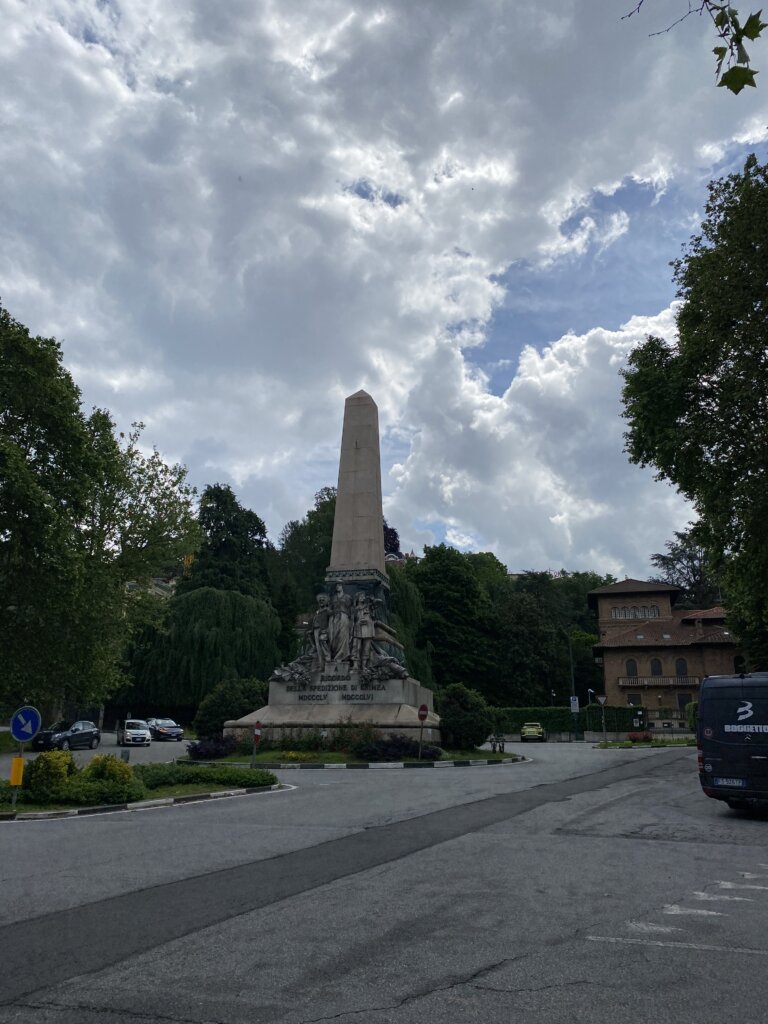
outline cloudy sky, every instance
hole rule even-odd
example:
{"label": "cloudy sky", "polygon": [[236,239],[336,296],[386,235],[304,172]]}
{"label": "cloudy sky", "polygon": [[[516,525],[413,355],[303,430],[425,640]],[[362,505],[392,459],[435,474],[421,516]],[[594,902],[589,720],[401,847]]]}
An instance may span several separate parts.
{"label": "cloudy sky", "polygon": [[[687,0],[647,0],[639,15],[622,21],[631,0],[388,0],[0,0],[5,20],[0,42],[0,301],[34,332],[57,337],[87,406],[107,406],[122,427],[143,419],[146,442],[187,465],[196,486],[228,481],[277,536],[285,521],[303,516],[318,488],[335,483],[344,397],[364,386],[380,406],[385,513],[408,549],[445,540],[464,550],[493,550],[512,570],[568,568],[644,577],[649,559],[691,516],[674,491],[626,460],[623,450],[619,368],[647,332],[674,336],[674,292],[668,264],[700,222],[707,181],[737,168],[751,150],[766,160],[768,81],[736,97],[714,85],[711,24],[695,16],[664,35],[650,36],[687,8]],[[768,69],[768,45],[756,43],[755,64]]]}

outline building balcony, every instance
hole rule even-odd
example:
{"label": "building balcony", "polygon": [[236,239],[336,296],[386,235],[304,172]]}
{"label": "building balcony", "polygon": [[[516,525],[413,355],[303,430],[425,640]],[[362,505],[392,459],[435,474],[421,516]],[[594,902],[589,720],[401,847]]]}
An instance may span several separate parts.
{"label": "building balcony", "polygon": [[682,676],[634,676],[632,677],[619,677],[617,681],[619,686],[623,688],[676,688],[685,689],[698,688],[700,681],[700,677]]}

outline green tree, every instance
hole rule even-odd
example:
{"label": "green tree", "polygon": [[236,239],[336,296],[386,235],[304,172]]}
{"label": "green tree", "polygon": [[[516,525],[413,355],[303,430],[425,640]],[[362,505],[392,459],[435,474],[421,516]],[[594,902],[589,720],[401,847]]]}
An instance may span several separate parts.
{"label": "green tree", "polygon": [[214,484],[206,487],[201,495],[198,515],[202,538],[200,550],[188,573],[178,586],[178,594],[189,593],[195,589],[211,587],[218,590],[232,590],[254,597],[265,597],[268,591],[265,550],[268,546],[265,524],[257,514],[241,505],[229,485]]}
{"label": "green tree", "polygon": [[404,567],[388,564],[387,569],[390,585],[390,592],[392,612],[390,623],[395,630],[400,641],[403,645],[406,664],[411,675],[427,687],[432,686],[432,672],[429,651],[420,641],[424,614],[423,598],[417,587],[409,577]]}
{"label": "green tree", "polygon": [[267,678],[279,661],[280,620],[269,602],[264,599],[243,594],[236,590],[205,587],[175,596],[169,601],[167,623],[163,631],[154,630],[133,651],[132,672],[138,693],[147,701],[159,703],[197,705],[223,680]]}
{"label": "green tree", "polygon": [[127,440],[117,435],[108,412],[95,409],[88,419],[81,411],[80,392],[63,365],[60,345],[53,339],[34,337],[0,306],[0,608],[0,646],[4,652],[0,699],[32,698],[50,709],[65,701],[78,705],[100,701],[121,683],[126,642],[144,610],[144,603],[126,588],[127,580],[148,578],[194,543],[190,489],[185,486],[183,468],[166,466],[156,451],[150,458],[140,455],[137,429]]}
{"label": "green tree", "polygon": [[[681,6],[682,13],[668,26],[660,32],[651,33],[656,36],[668,31],[694,14],[707,14],[712,21],[717,41],[713,51],[715,58],[717,84],[737,94],[746,86],[755,87],[755,76],[758,72],[751,68],[749,55],[745,47],[746,42],[753,42],[758,39],[767,25],[761,21],[762,10],[750,13],[745,20],[740,17],[738,11],[731,3],[714,0],[687,0],[686,4]],[[624,17],[629,18],[638,13],[646,0],[638,0],[635,6]]]}
{"label": "green tree", "polygon": [[280,537],[280,573],[291,580],[298,596],[300,610],[306,611],[314,606],[316,595],[322,588],[330,561],[336,498],[336,488],[324,487],[315,496],[315,504],[301,521],[294,520],[285,525]]}
{"label": "green tree", "polygon": [[713,567],[701,532],[695,526],[688,530],[674,533],[674,540],[667,542],[665,553],[656,553],[650,556],[651,563],[659,570],[659,575],[651,578],[652,582],[668,583],[681,588],[682,593],[676,602],[678,608],[700,609],[709,608],[722,603],[722,599],[717,572]]}
{"label": "green tree", "polygon": [[439,709],[442,744],[449,748],[464,750],[472,750],[486,741],[493,726],[492,713],[482,694],[460,683],[453,683],[439,693]]}
{"label": "green tree", "polygon": [[673,267],[681,304],[677,316],[678,339],[675,345],[653,336],[631,353],[624,375],[623,399],[628,428],[625,448],[632,462],[656,467],[658,479],[670,480],[692,502],[698,514],[700,534],[721,574],[735,628],[754,664],[768,658],[768,536],[764,528],[768,511],[768,369],[765,328],[768,314],[768,245],[765,238],[768,219],[768,168],[750,155],[742,172],[711,182],[700,234],[694,235]]}
{"label": "green tree", "polygon": [[268,699],[268,684],[257,679],[235,679],[221,682],[204,698],[199,707],[193,726],[198,736],[202,738],[212,738],[222,735],[225,722],[239,719],[264,706]]}
{"label": "green tree", "polygon": [[412,568],[408,565],[409,575],[421,594],[425,608],[418,643],[429,651],[435,684],[440,687],[464,680],[471,680],[480,689],[492,668],[488,626],[491,608],[487,597],[467,558],[455,549],[442,544],[425,548],[424,558]]}

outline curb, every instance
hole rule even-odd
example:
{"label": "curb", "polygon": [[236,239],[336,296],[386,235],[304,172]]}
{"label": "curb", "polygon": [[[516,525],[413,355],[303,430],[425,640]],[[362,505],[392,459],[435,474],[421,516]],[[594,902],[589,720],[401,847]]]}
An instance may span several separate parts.
{"label": "curb", "polygon": [[235,796],[248,795],[279,790],[282,786],[278,783],[270,786],[249,787],[175,797],[160,798],[134,802],[69,809],[59,811],[18,813],[12,814],[0,813],[0,823],[10,821],[29,821],[76,817],[130,810],[139,810],[165,806],[178,805]]}
{"label": "curb", "polygon": [[[307,770],[373,770],[416,769],[462,767],[493,767],[525,762],[531,759],[521,756],[502,759],[478,759],[466,760],[399,762],[339,763],[307,762],[259,762],[258,767],[270,770],[302,769]],[[215,764],[220,762],[195,762],[199,764]],[[237,763],[229,762],[235,767]]]}

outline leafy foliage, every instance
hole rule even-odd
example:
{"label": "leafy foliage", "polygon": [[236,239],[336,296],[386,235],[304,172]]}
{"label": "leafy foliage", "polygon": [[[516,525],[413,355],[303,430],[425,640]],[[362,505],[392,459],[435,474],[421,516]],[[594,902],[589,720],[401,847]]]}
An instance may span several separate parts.
{"label": "leafy foliage", "polygon": [[196,542],[191,506],[192,496],[183,468],[167,466],[157,452],[146,458],[138,448],[139,424],[127,438],[117,434],[108,412],[95,409],[87,419],[80,408],[80,392],[63,365],[60,345],[55,340],[33,337],[0,306],[0,607],[0,644],[4,661],[0,698],[22,695],[51,708],[67,700],[82,704],[100,701],[121,683],[125,646],[145,610],[126,588],[128,580],[143,581],[173,563]]}
{"label": "leafy foliage", "polygon": [[63,751],[50,751],[39,754],[35,759],[25,762],[22,787],[27,800],[38,803],[55,803],[62,797],[70,779],[76,773],[77,769],[72,753]]}
{"label": "leafy foliage", "polygon": [[181,595],[202,588],[212,588],[220,590],[232,590],[248,596],[264,598],[267,594],[266,566],[264,553],[267,546],[266,528],[260,517],[254,512],[242,506],[229,485],[216,484],[207,486],[202,493],[199,505],[199,522],[203,538],[199,552],[188,573],[178,584],[177,593]]}
{"label": "leafy foliage", "polygon": [[493,720],[491,711],[482,695],[460,683],[453,683],[440,692],[439,705],[441,737],[445,746],[456,749],[472,749],[484,743],[492,729]]}
{"label": "leafy foliage", "polygon": [[699,517],[698,531],[707,548],[714,568],[721,571],[735,633],[740,636],[753,664],[768,663],[768,538],[764,526],[768,513],[768,367],[765,357],[765,326],[768,315],[768,246],[765,241],[765,225],[768,221],[768,168],[750,155],[742,172],[711,182],[701,232],[691,238],[682,257],[672,265],[682,304],[677,315],[678,345],[651,336],[630,355],[622,397],[629,426],[625,438],[630,461],[656,467],[657,478],[670,480],[692,501]]}
{"label": "leafy foliage", "polygon": [[[750,67],[750,58],[745,46],[745,41],[755,42],[768,25],[761,20],[762,10],[751,12],[743,23],[736,8],[730,3],[713,0],[687,0],[687,10],[664,31],[669,30],[692,15],[706,13],[712,20],[718,43],[713,49],[716,65],[717,86],[724,87],[737,94],[746,86],[755,87],[755,76],[758,72]],[[637,5],[624,17],[630,17],[639,12],[646,0],[638,0]]]}
{"label": "leafy foliage", "polygon": [[206,738],[216,738],[222,735],[224,722],[241,718],[265,705],[268,697],[268,684],[255,679],[247,679],[228,680],[218,684],[201,703],[193,725],[199,737]]}
{"label": "leafy foliage", "polygon": [[228,589],[220,590],[206,587],[174,596],[169,603],[166,632],[155,632],[134,652],[133,673],[144,700],[164,704],[195,704],[201,701],[224,679],[246,679],[268,676],[279,661],[277,641],[280,631],[280,622],[272,606],[265,600]]}
{"label": "leafy foliage", "polygon": [[694,527],[687,531],[675,532],[673,541],[666,542],[666,553],[654,553],[649,560],[660,571],[659,575],[651,578],[653,582],[667,583],[682,588],[682,593],[676,602],[676,608],[706,609],[722,603],[722,599],[717,572],[713,567],[700,531]]}

